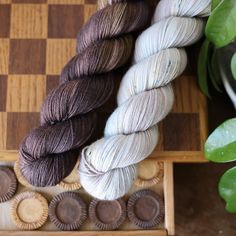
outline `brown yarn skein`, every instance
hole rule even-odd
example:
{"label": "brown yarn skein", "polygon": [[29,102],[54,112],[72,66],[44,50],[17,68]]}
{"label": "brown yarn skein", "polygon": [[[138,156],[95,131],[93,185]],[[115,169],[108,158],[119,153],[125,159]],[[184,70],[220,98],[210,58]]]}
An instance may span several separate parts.
{"label": "brown yarn skein", "polygon": [[77,39],[77,54],[67,63],[62,71],[60,78],[60,85],[49,93],[42,106],[40,116],[41,124],[38,128],[34,129],[25,137],[20,146],[20,155],[19,162],[21,171],[23,175],[30,184],[36,186],[53,186],[59,183],[63,179],[70,174],[76,163],[78,156],[80,147],[85,144],[92,134],[96,125],[96,109],[104,104],[111,96],[114,85],[114,75],[112,71],[126,64],[130,58],[133,48],[133,37],[131,33],[137,31],[142,30],[148,22],[148,8],[144,1],[126,1],[117,0],[109,1],[111,5],[107,3],[104,8],[98,11],[92,16],[79,33]]}

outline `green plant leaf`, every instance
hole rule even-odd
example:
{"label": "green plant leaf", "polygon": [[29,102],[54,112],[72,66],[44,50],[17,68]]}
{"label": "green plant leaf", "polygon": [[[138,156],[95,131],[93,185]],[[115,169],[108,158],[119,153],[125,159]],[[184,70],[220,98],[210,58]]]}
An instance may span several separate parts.
{"label": "green plant leaf", "polygon": [[206,39],[203,43],[201,48],[200,51],[198,61],[198,80],[199,86],[201,90],[206,96],[210,97],[209,93],[208,84],[208,80],[207,75],[208,77],[207,68],[208,55],[209,49],[209,41]]}
{"label": "green plant leaf", "polygon": [[205,144],[205,156],[207,159],[212,161],[221,163],[228,162],[236,160],[236,118],[235,118],[228,120],[215,129],[212,133],[208,138]]}
{"label": "green plant leaf", "polygon": [[236,81],[236,54],[235,52],[231,60],[231,71],[233,75],[233,77]]}
{"label": "green plant leaf", "polygon": [[218,81],[220,80],[219,76],[219,72],[217,68],[218,67],[217,62],[215,56],[216,49],[215,51],[215,49],[211,47],[211,50],[208,51],[210,51],[208,57],[207,67],[210,80],[214,87],[218,92],[222,92],[221,88],[219,86],[220,82]]}
{"label": "green plant leaf", "polygon": [[222,85],[222,81],[219,69],[219,63],[217,58],[218,54],[217,54],[218,52],[216,48],[214,46],[213,51],[213,52],[211,60],[211,68],[215,78],[215,80],[218,85]]}
{"label": "green plant leaf", "polygon": [[212,0],[211,5],[211,11],[212,11],[224,0]]}
{"label": "green plant leaf", "polygon": [[236,213],[236,167],[233,167],[224,173],[219,182],[218,189],[220,195],[226,202],[226,210],[231,213]]}
{"label": "green plant leaf", "polygon": [[236,34],[236,1],[234,0],[223,0],[222,3],[217,6],[212,13],[209,18],[207,22],[206,28],[205,30],[206,36],[210,42],[211,42],[217,47],[221,47],[225,46],[231,42],[235,38]]}

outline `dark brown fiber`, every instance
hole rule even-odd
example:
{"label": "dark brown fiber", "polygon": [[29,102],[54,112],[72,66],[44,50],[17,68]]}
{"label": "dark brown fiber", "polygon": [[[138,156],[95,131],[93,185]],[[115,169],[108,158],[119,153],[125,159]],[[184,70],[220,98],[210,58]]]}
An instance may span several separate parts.
{"label": "dark brown fiber", "polygon": [[50,92],[42,106],[40,117],[41,122],[41,126],[31,131],[23,140],[20,146],[20,157],[19,162],[22,173],[29,183],[35,186],[53,186],[57,184],[71,172],[75,165],[81,148],[92,135],[97,123],[96,120],[96,109],[100,107],[108,100],[112,93],[114,86],[115,71],[129,62],[133,49],[133,33],[143,29],[148,21],[148,10],[145,1],[120,1],[115,0],[112,5],[108,5],[94,14],[84,26],[77,36],[77,54],[67,63],[62,71],[60,78],[60,85]]}

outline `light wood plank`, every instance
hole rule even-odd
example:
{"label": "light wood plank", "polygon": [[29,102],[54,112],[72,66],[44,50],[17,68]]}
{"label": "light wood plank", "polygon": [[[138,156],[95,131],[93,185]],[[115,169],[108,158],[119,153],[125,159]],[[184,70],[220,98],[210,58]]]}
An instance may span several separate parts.
{"label": "light wood plank", "polygon": [[[156,152],[150,155],[149,159],[156,159],[159,161],[171,162],[178,163],[201,163],[208,162],[204,157],[204,156],[203,152],[198,151],[190,152],[192,151],[186,152],[182,151],[178,152],[170,151],[164,151],[160,152]],[[17,160],[18,156],[18,151],[16,150],[0,150],[0,160],[5,161],[13,161]]]}
{"label": "light wood plank", "polygon": [[[6,129],[7,125],[6,127],[7,119],[7,113],[5,112],[1,112],[0,115],[0,148],[2,149],[6,149],[6,131],[7,133]],[[1,156],[1,153],[0,155]],[[1,157],[0,158],[1,160]]]}
{"label": "light wood plank", "polygon": [[167,229],[168,233],[168,235],[175,235],[175,229],[174,210],[174,188],[173,169],[173,165],[174,164],[165,162],[164,165],[164,189],[165,207],[165,228]]}
{"label": "light wood plank", "polygon": [[167,236],[167,232],[164,230],[138,230],[134,231],[82,231],[66,232],[58,231],[60,232],[54,231],[55,232],[45,231],[33,231],[27,232],[29,231],[0,231],[0,234],[6,236],[23,236],[28,235],[35,236],[39,236],[43,235],[48,236],[125,236]]}
{"label": "light wood plank", "polygon": [[2,39],[1,37],[0,42],[0,74],[8,74],[9,55],[9,39]]}

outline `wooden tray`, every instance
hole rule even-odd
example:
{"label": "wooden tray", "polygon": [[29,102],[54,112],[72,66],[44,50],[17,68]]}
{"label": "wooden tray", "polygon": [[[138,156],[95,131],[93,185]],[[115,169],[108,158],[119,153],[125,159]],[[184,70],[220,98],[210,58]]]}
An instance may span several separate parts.
{"label": "wooden tray", "polygon": [[[96,9],[96,0],[0,0],[0,161],[5,164],[10,165],[17,159],[19,143],[31,128],[38,126],[39,122],[39,113],[40,107],[47,93],[58,84],[58,76],[63,66],[75,53],[76,35],[83,24]],[[163,196],[165,201],[165,218],[163,227],[145,231],[129,225],[118,231],[107,232],[97,231],[91,227],[84,227],[84,231],[72,232],[48,231],[31,231],[29,235],[83,235],[87,236],[98,235],[149,235],[151,236],[174,235],[174,210],[173,187],[173,162],[205,162],[202,152],[207,130],[206,115],[206,100],[198,89],[196,81],[196,47],[190,47],[189,52],[190,62],[184,74],[174,82],[176,101],[171,114],[159,125],[161,136],[159,143],[155,150],[150,156],[150,161],[165,161],[164,176],[163,182],[153,188]],[[100,113],[100,121],[98,127],[97,135],[101,135],[104,125],[104,118],[108,116],[115,104],[115,92],[112,98]],[[4,235],[24,235],[27,233],[20,231],[0,231]]]}
{"label": "wooden tray", "polygon": [[[152,236],[152,233],[158,236],[167,235],[167,229],[172,230],[174,229],[173,223],[170,221],[173,221],[173,207],[172,202],[173,192],[173,187],[172,164],[165,164],[164,169],[165,175],[163,181],[149,188],[150,189],[156,192],[165,199],[165,218],[163,223],[156,227],[151,230],[143,230],[133,224],[127,219],[124,224],[120,226],[118,231],[112,231],[112,235],[132,235],[135,231],[135,235],[143,235],[148,231]],[[0,218],[0,234],[4,232],[4,235],[25,235],[26,231],[20,231],[16,227],[11,220],[10,215],[11,201],[0,204],[0,214],[5,216]],[[47,198],[49,203],[51,201],[52,197],[59,193],[66,191],[59,186],[43,188],[27,188],[20,185],[19,186],[16,194],[30,189],[41,193]],[[95,234],[95,232],[102,234],[107,232],[101,231],[88,219],[81,227],[80,231],[66,233],[73,235],[83,235],[88,230],[87,235],[91,236]],[[45,225],[37,231],[28,231],[30,235],[33,233],[38,232],[35,234],[42,235],[43,231],[47,235],[57,235],[57,233],[63,233],[57,229],[49,219],[48,219]],[[91,197],[86,194],[82,188],[76,192],[79,192],[88,205],[91,201]],[[124,197],[124,200],[127,201],[129,196],[134,192],[141,189],[141,188],[134,185],[131,189],[129,193]],[[147,160],[154,166],[156,161],[154,160]],[[8,161],[7,165],[11,164]]]}

